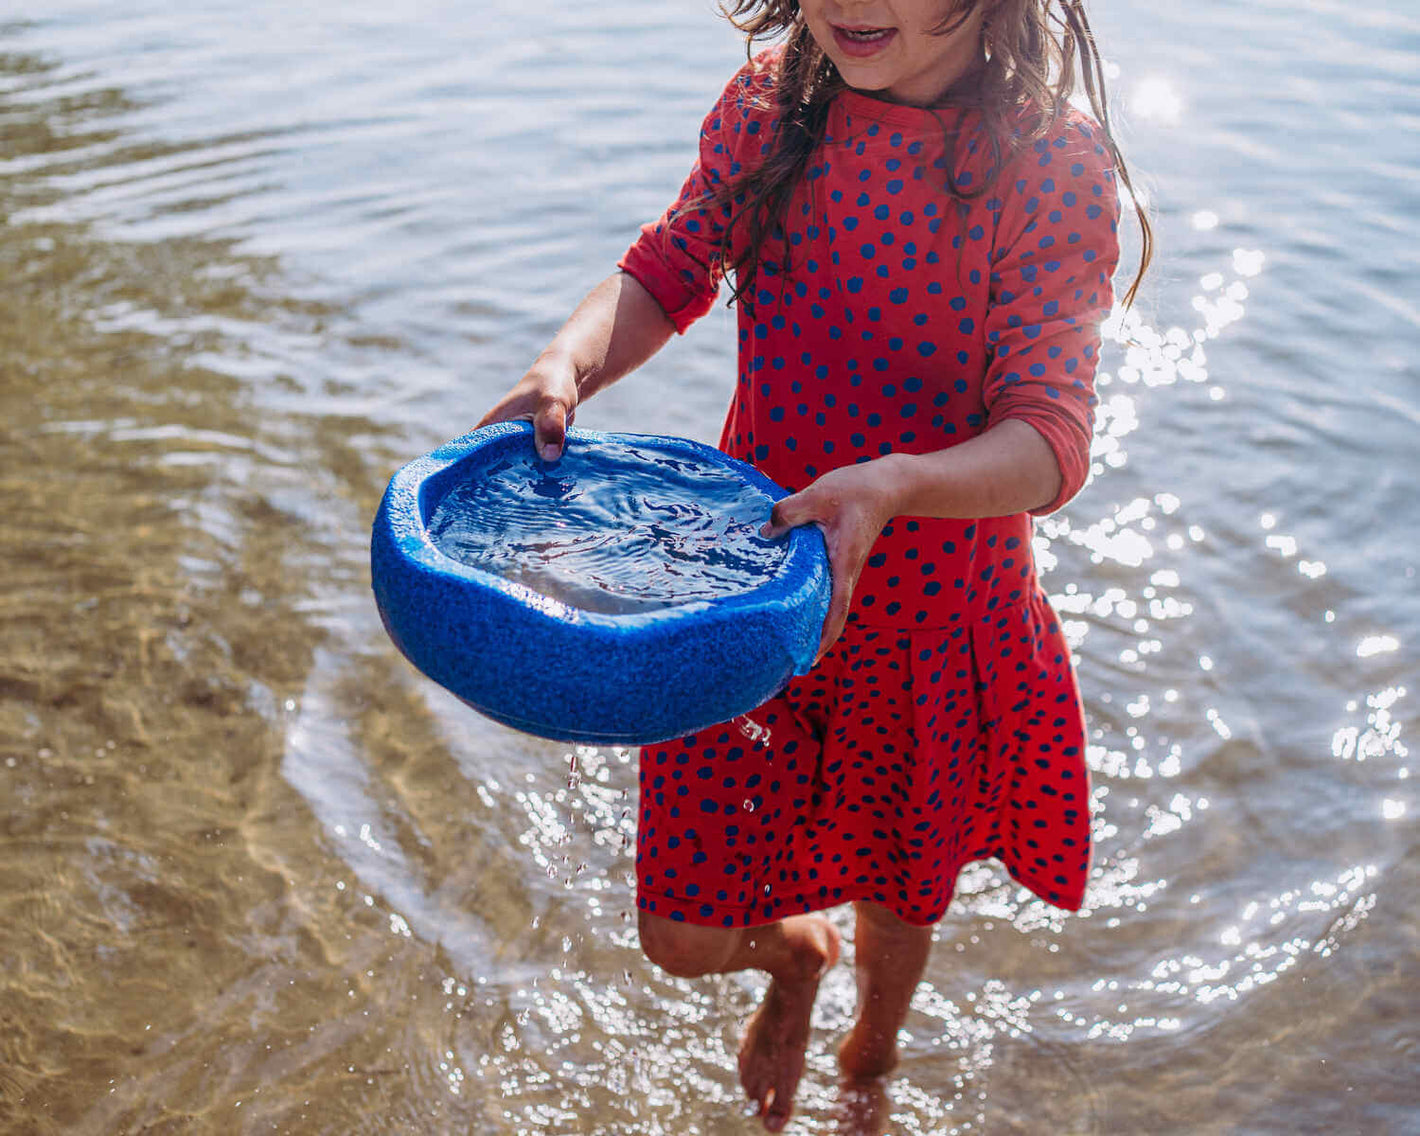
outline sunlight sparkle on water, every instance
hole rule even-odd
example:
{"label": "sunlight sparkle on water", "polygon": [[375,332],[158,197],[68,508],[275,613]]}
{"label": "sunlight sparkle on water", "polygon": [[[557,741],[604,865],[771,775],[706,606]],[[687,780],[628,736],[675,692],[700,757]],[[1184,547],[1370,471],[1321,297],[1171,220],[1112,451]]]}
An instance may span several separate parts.
{"label": "sunlight sparkle on water", "polygon": [[1356,650],[1356,655],[1361,658],[1367,658],[1379,654],[1393,652],[1399,649],[1399,641],[1392,635],[1376,635],[1363,638]]}
{"label": "sunlight sparkle on water", "polygon": [[[1401,738],[1401,724],[1392,713],[1393,706],[1408,693],[1404,686],[1393,686],[1381,690],[1366,697],[1367,714],[1364,727],[1352,725],[1337,729],[1332,737],[1332,755],[1344,761],[1354,760],[1360,762],[1393,754],[1400,758],[1408,757],[1408,750]],[[1346,706],[1348,714],[1356,712],[1359,706],[1353,701]]]}
{"label": "sunlight sparkle on water", "polygon": [[1251,277],[1258,275],[1261,271],[1266,258],[1264,252],[1258,250],[1237,248],[1233,253],[1233,268],[1241,276]]}
{"label": "sunlight sparkle on water", "polygon": [[1137,83],[1130,99],[1130,106],[1137,119],[1150,121],[1161,126],[1176,126],[1181,120],[1184,108],[1183,100],[1169,79],[1162,76],[1150,76]]}

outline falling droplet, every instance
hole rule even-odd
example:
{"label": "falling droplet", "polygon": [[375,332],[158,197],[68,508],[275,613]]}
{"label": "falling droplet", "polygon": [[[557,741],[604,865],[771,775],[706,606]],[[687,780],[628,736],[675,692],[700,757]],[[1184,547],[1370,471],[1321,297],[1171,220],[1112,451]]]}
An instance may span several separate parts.
{"label": "falling droplet", "polygon": [[755,807],[752,800],[746,799],[743,803],[743,809],[748,812],[753,812]]}

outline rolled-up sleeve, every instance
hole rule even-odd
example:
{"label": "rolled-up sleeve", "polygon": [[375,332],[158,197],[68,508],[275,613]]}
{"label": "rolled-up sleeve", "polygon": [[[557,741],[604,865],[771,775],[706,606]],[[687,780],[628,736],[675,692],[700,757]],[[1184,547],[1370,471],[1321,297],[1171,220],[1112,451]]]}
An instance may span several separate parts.
{"label": "rolled-up sleeve", "polygon": [[709,196],[742,172],[740,156],[747,150],[760,157],[772,132],[764,118],[768,87],[766,56],[761,56],[737,72],[705,119],[700,132],[699,156],[675,201],[658,220],[642,227],[639,236],[617,265],[650,291],[680,333],[709,311],[717,295],[721,277],[720,248],[730,214],[730,205],[708,205]]}
{"label": "rolled-up sleeve", "polygon": [[1112,278],[1119,259],[1118,231],[1119,203],[1112,165],[1098,126],[1074,115],[1049,136],[1027,149],[1012,163],[992,267],[986,337],[990,358],[983,394],[990,422],[1019,418],[1038,431],[1053,451],[1062,477],[1056,499],[1032,512],[1042,514],[1057,510],[1078,492],[1087,478],[1096,401],[1094,379],[1099,357],[1100,325],[1113,306]]}

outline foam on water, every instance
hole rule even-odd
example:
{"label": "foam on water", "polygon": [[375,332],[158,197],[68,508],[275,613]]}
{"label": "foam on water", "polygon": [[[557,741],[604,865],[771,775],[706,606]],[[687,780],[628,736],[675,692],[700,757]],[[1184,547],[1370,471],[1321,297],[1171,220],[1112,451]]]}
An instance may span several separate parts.
{"label": "foam on water", "polygon": [[788,543],[761,538],[759,528],[768,517],[772,502],[731,471],[685,461],[648,446],[604,440],[593,448],[570,446],[558,463],[541,462],[528,446],[472,473],[443,497],[430,518],[429,531],[437,547],[449,557],[522,584],[584,610],[608,614],[642,612],[742,593],[765,582],[787,555]]}

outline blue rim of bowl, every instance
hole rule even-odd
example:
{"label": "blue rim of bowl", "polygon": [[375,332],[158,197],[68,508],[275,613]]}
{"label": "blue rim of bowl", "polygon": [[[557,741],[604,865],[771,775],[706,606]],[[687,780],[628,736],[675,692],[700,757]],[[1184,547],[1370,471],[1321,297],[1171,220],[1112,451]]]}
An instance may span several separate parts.
{"label": "blue rim of bowl", "polygon": [[[810,525],[790,530],[788,555],[773,575],[756,587],[711,601],[695,601],[647,611],[616,614],[589,611],[546,596],[536,590],[452,558],[439,549],[428,532],[428,516],[447,491],[455,469],[486,450],[505,446],[521,436],[532,446],[533,426],[527,421],[513,421],[483,427],[449,441],[403,467],[392,479],[388,492],[393,499],[413,500],[414,509],[394,509],[388,520],[400,552],[430,572],[464,580],[507,597],[529,609],[533,616],[623,635],[631,629],[652,625],[669,630],[682,622],[701,622],[710,609],[729,617],[737,610],[792,605],[814,586],[816,562],[825,556],[821,534]],[[790,494],[752,466],[701,442],[666,435],[600,432],[573,427],[567,431],[567,446],[589,445],[601,441],[621,442],[710,463],[734,473],[773,502]]]}

